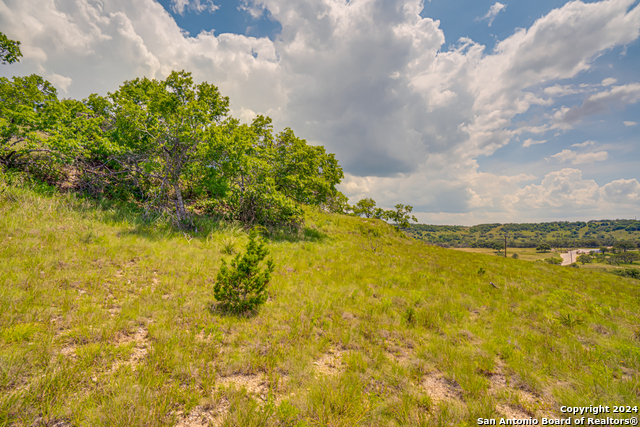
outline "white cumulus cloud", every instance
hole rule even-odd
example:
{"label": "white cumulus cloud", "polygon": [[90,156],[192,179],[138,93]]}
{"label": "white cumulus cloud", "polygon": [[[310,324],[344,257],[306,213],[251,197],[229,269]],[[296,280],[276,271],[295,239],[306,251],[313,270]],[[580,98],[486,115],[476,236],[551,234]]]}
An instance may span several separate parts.
{"label": "white cumulus cloud", "polygon": [[579,93],[583,91],[576,88],[571,85],[562,85],[556,84],[553,86],[551,86],[544,89],[544,93],[551,96],[557,97],[569,95]]}
{"label": "white cumulus cloud", "polygon": [[488,20],[488,26],[491,27],[492,23],[495,18],[499,13],[501,11],[505,9],[507,5],[497,2],[492,5],[484,16],[476,18],[477,21]]}
{"label": "white cumulus cloud", "polygon": [[561,162],[565,162],[569,161],[573,164],[586,164],[593,163],[599,161],[604,161],[608,159],[608,153],[605,151],[594,152],[584,153],[578,153],[571,150],[565,149],[558,153],[551,156]]}
{"label": "white cumulus cloud", "polygon": [[529,147],[533,145],[540,144],[547,142],[547,140],[534,140],[530,138],[529,138],[525,140],[523,144],[523,147]]}
{"label": "white cumulus cloud", "polygon": [[629,205],[634,205],[637,207],[640,203],[640,184],[637,179],[619,179],[611,182],[602,187],[601,191],[603,199],[609,202],[618,204]]}
{"label": "white cumulus cloud", "polygon": [[577,169],[565,168],[565,169],[547,174],[539,185],[531,184],[516,192],[515,197],[511,204],[516,206],[520,205],[523,208],[533,209],[556,208],[568,208],[589,207],[594,205],[599,200],[600,190],[598,184],[592,180],[586,180],[582,179],[582,172]]}
{"label": "white cumulus cloud", "polygon": [[546,174],[539,184],[532,184],[516,191],[513,195],[506,198],[508,205],[514,210],[525,216],[527,212],[538,215],[541,211],[574,219],[615,218],[632,217],[640,204],[640,184],[637,179],[622,180],[615,180],[600,187],[594,179],[585,179],[581,170],[573,168],[565,168]]}
{"label": "white cumulus cloud", "polygon": [[171,5],[172,10],[177,13],[183,16],[185,10],[190,11],[196,13],[200,13],[206,10],[212,13],[219,9],[221,7],[219,5],[215,5],[212,0],[172,0]]}
{"label": "white cumulus cloud", "polygon": [[571,145],[571,147],[584,147],[591,146],[595,145],[596,142],[592,140],[588,140],[581,143],[576,143]]}
{"label": "white cumulus cloud", "polygon": [[73,82],[72,78],[53,73],[54,74],[47,75],[47,80],[53,84],[63,92],[68,94],[68,89]]}

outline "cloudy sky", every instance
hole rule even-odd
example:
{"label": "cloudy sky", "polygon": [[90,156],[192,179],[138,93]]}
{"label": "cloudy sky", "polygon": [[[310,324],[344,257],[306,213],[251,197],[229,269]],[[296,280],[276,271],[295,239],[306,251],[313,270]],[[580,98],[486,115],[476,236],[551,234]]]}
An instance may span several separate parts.
{"label": "cloudy sky", "polygon": [[273,117],[276,131],[290,126],[297,135],[336,154],[347,175],[340,189],[354,201],[370,196],[386,208],[398,203],[412,204],[419,221],[440,225],[640,217],[640,6],[638,0],[501,2],[469,0],[0,0],[0,31],[21,42],[24,56],[19,64],[0,66],[0,76],[39,73],[56,85],[61,96],[79,98],[115,90],[123,81],[141,76],[164,78],[172,70],[191,70],[196,80],[214,83],[231,99],[233,115],[247,122],[259,113]]}

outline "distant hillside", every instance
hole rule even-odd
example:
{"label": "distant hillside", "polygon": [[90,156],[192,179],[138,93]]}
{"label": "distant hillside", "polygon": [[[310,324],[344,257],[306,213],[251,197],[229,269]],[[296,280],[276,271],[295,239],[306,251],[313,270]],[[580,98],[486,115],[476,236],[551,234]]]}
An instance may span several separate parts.
{"label": "distant hillside", "polygon": [[538,246],[541,242],[547,243],[554,247],[567,247],[574,246],[589,247],[610,246],[621,240],[629,240],[640,244],[640,221],[634,220],[595,220],[587,222],[562,222],[507,224],[482,224],[469,227],[461,226],[445,226],[422,224],[412,225],[407,231],[412,237],[430,243],[448,247],[491,247],[496,243],[504,243],[504,233],[508,234],[508,246],[525,248]]}

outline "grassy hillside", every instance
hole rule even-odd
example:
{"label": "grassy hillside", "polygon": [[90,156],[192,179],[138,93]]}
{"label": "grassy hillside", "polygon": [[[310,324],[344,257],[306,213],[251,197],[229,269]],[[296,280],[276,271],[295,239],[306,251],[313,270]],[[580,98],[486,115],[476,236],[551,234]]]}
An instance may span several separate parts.
{"label": "grassy hillside", "polygon": [[543,243],[548,243],[555,247],[587,247],[610,246],[621,240],[627,240],[640,244],[640,221],[632,220],[594,220],[587,222],[560,222],[538,223],[508,224],[482,224],[469,227],[461,226],[444,226],[421,224],[411,225],[407,230],[414,238],[446,247],[467,247],[490,248],[495,243],[502,244],[504,240],[504,233],[508,234],[508,246],[516,248],[534,248]]}
{"label": "grassy hillside", "polygon": [[192,234],[176,232],[161,224],[143,223],[129,211],[33,189],[10,187],[0,180],[0,426],[348,426],[477,425],[476,418],[560,416],[559,406],[636,405],[640,398],[640,282],[603,273],[442,249],[406,237],[379,221],[307,211],[305,230],[298,235],[274,235],[268,246],[277,265],[269,300],[255,317],[228,316],[215,310],[212,284],[222,259],[243,248],[248,236],[238,227],[213,223]]}

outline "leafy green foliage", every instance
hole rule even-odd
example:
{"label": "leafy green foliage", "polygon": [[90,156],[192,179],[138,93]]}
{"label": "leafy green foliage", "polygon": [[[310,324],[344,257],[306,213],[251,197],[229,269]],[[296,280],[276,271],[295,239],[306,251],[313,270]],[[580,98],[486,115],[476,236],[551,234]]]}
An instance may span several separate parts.
{"label": "leafy green foliage", "polygon": [[635,261],[640,261],[640,254],[637,253],[639,252],[625,252],[614,255],[612,258],[616,260],[621,263],[625,263],[630,264],[634,262]]}
{"label": "leafy green foliage", "polygon": [[199,84],[194,83],[190,73],[174,71],[163,81],[140,78],[125,82],[115,93],[110,94],[112,121],[113,127],[110,135],[124,148],[123,164],[127,164],[129,171],[146,183],[146,190],[152,205],[174,205],[177,222],[183,222],[188,218],[183,197],[183,183],[189,163],[193,161],[200,145],[204,144],[212,129],[228,111],[229,99],[220,95],[217,87],[206,82]]}
{"label": "leafy green foliage", "polygon": [[542,252],[547,252],[551,250],[551,246],[550,245],[546,243],[541,243],[536,249],[537,251]]}
{"label": "leafy green foliage", "polygon": [[362,216],[366,218],[370,218],[375,217],[376,211],[376,202],[371,198],[365,198],[357,202],[351,209],[356,216]]}
{"label": "leafy green foliage", "polygon": [[359,201],[353,206],[349,206],[349,210],[355,215],[367,218],[373,218],[393,221],[397,227],[406,229],[409,225],[409,220],[417,221],[416,217],[410,214],[413,208],[411,205],[396,204],[395,210],[384,210],[381,208],[377,208],[375,200],[370,198],[366,198]]}
{"label": "leafy green foliage", "polygon": [[4,33],[0,32],[0,63],[5,64],[11,64],[19,61],[19,58],[23,56],[19,47],[21,43],[19,41],[15,41],[8,38]]}
{"label": "leafy green foliage", "polygon": [[387,218],[392,221],[400,228],[408,228],[410,225],[409,221],[412,220],[416,223],[418,221],[416,217],[410,214],[412,211],[413,207],[409,205],[397,204],[395,206],[395,211],[388,211]]}
{"label": "leafy green foliage", "polygon": [[244,254],[240,253],[232,260],[229,268],[224,258],[214,286],[214,296],[221,304],[221,309],[234,313],[241,313],[254,311],[268,299],[267,285],[275,268],[273,261],[268,259],[265,269],[260,267],[260,263],[269,253],[265,242],[259,235],[257,229],[253,229],[249,237],[249,243]]}
{"label": "leafy green foliage", "polygon": [[55,109],[58,103],[57,93],[54,87],[36,74],[24,77],[14,77],[12,81],[4,77],[0,79],[0,163],[6,166],[28,165],[31,160],[29,156],[52,153],[51,148],[43,144],[42,132],[51,127],[51,111]]}
{"label": "leafy green foliage", "polygon": [[504,242],[497,241],[499,242],[494,242],[492,246],[492,249],[496,251],[500,251],[504,250],[505,246],[504,247]]}
{"label": "leafy green foliage", "polygon": [[[291,129],[287,128],[278,135],[275,142],[273,156],[278,160],[274,162],[273,174],[276,188],[279,192],[293,200],[303,204],[312,205],[320,205],[326,202],[337,193],[335,187],[344,176],[343,172],[336,159],[334,154],[326,154],[324,147],[308,145],[305,140],[298,138]],[[262,118],[260,117],[254,121],[253,125],[255,129],[257,120]]]}
{"label": "leafy green foliage", "polygon": [[[270,143],[271,137],[270,132],[264,130],[257,132],[255,127],[240,124],[236,119],[230,119],[212,131],[210,141],[202,147],[199,153],[200,161],[193,165],[194,176],[199,176],[196,180],[200,185],[201,195],[213,200],[207,208],[209,212],[217,214],[228,220],[236,220],[246,224],[258,224],[265,225],[288,224],[299,225],[303,213],[296,200],[279,191],[275,176],[279,160],[274,145]],[[294,192],[295,188],[293,182],[289,189]],[[257,121],[263,120],[260,116]]]}
{"label": "leafy green foliage", "polygon": [[221,95],[216,87],[208,83],[195,84],[189,72],[173,72],[163,81],[140,78],[125,82],[117,91],[104,97],[93,94],[81,102],[69,99],[58,100],[56,91],[50,83],[36,75],[0,80],[0,165],[27,171],[48,182],[67,189],[79,190],[94,196],[138,201],[149,212],[158,212],[171,217],[177,225],[193,227],[193,212],[250,225],[289,226],[299,230],[303,216],[302,204],[320,206],[332,212],[344,212],[347,198],[335,188],[343,177],[343,172],[333,154],[326,153],[323,147],[310,146],[288,128],[274,137],[270,118],[258,115],[251,125],[241,125],[238,120],[227,116],[229,100]]}
{"label": "leafy green foliage", "polygon": [[582,263],[583,265],[587,263],[591,263],[592,259],[592,258],[590,255],[586,254],[582,254],[577,257],[577,261]]}
{"label": "leafy green foliage", "polygon": [[637,248],[636,244],[630,241],[624,240],[618,242],[614,245],[614,249],[625,252],[629,250],[633,250]]}

